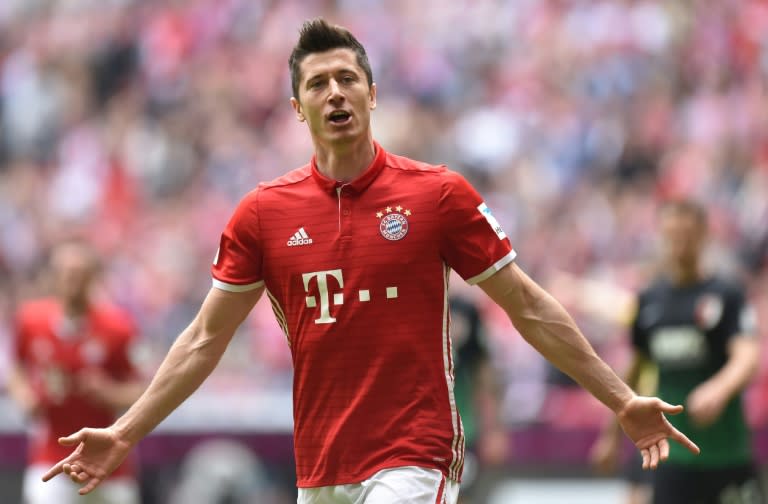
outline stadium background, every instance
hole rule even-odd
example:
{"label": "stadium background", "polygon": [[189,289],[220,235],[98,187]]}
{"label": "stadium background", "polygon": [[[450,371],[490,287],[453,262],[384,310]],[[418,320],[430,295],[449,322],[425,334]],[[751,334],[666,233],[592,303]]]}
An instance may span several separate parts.
{"label": "stadium background", "polygon": [[[461,170],[481,191],[518,251],[520,264],[567,305],[602,356],[620,369],[627,354],[622,335],[632,292],[652,270],[654,212],[661,200],[672,195],[693,195],[709,205],[714,231],[709,260],[748,281],[765,336],[768,325],[768,97],[768,4],[760,0],[678,1],[567,1],[197,0],[3,0],[0,4],[0,475],[0,502],[13,502],[24,453],[22,418],[1,391],[11,352],[10,315],[17,302],[46,290],[40,267],[51,244],[74,230],[91,236],[105,256],[104,293],[131,310],[140,323],[142,338],[135,357],[149,376],[177,333],[191,319],[210,284],[209,269],[220,231],[237,201],[253,186],[306,162],[312,151],[309,136],[288,105],[290,91],[287,58],[302,21],[320,14],[351,29],[367,48],[378,87],[379,105],[373,117],[375,136],[388,150]],[[293,484],[290,441],[290,356],[268,305],[262,302],[244,325],[212,379],[140,446],[147,502],[166,502],[195,465],[187,455],[205,439],[232,438],[252,448],[246,453],[212,446],[240,464],[221,471],[220,479],[246,463],[261,464],[262,479],[247,480],[262,493],[256,502],[281,502]],[[575,477],[566,489],[570,498],[610,503],[621,483],[594,479],[585,463],[589,445],[608,412],[555,373],[513,332],[503,315],[478,296],[487,321],[494,358],[506,386],[503,409],[512,451],[497,502],[525,501],[528,490],[541,502],[561,486],[534,484],[541,477]],[[764,370],[746,397],[761,460],[767,455],[768,382]]]}

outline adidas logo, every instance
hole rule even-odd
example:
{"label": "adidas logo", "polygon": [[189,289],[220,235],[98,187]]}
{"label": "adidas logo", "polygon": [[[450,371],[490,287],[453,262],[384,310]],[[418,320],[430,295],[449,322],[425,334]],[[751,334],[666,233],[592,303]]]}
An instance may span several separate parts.
{"label": "adidas logo", "polygon": [[312,237],[311,239],[306,232],[302,226],[294,234],[287,242],[288,247],[295,246],[308,245],[313,243]]}

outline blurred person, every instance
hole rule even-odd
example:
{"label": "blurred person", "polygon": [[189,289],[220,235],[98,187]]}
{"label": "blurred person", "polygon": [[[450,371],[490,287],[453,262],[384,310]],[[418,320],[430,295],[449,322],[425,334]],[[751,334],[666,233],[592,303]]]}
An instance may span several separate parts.
{"label": "blurred person", "polygon": [[[671,446],[668,463],[653,475],[653,504],[687,503],[720,504],[739,503],[763,503],[764,499],[754,466],[749,430],[742,407],[742,392],[757,371],[759,354],[754,312],[747,301],[743,286],[709,272],[702,263],[707,234],[707,216],[704,207],[690,200],[675,200],[664,205],[660,211],[659,230],[663,244],[663,270],[661,275],[639,294],[631,331],[634,354],[628,377],[629,385],[637,385],[641,370],[649,361],[658,367],[658,396],[667,401],[683,403],[688,407],[684,413],[671,419],[674,426],[687,432],[702,446],[702,456],[694,457],[675,446]],[[620,444],[619,428],[613,422],[601,435],[595,453],[595,463],[604,465],[615,456]]]}
{"label": "blurred person", "polygon": [[[107,426],[139,397],[143,386],[130,359],[130,348],[136,336],[134,322],[128,314],[112,304],[96,299],[94,285],[99,267],[99,260],[93,248],[86,242],[78,239],[65,241],[55,246],[50,255],[50,278],[54,292],[53,296],[27,301],[20,305],[16,313],[15,344],[15,361],[8,384],[9,392],[30,420],[28,464],[23,481],[23,503],[28,504],[63,504],[80,502],[76,486],[64,478],[52,485],[43,484],[40,479],[50,466],[70,451],[58,443],[59,437],[87,425]],[[108,504],[131,504],[140,502],[134,462],[129,459],[85,502]]]}
{"label": "blurred person", "polygon": [[465,444],[464,465],[459,503],[483,502],[483,497],[498,475],[497,470],[507,461],[509,437],[501,421],[500,413],[502,392],[491,357],[481,313],[475,301],[466,294],[453,294],[449,296],[450,324],[454,364],[454,394],[464,433]]}
{"label": "blurred person", "polygon": [[477,284],[505,310],[515,327],[538,351],[591,392],[617,415],[621,426],[642,453],[644,467],[655,469],[668,455],[670,438],[695,453],[699,448],[666,420],[665,414],[677,414],[684,409],[651,397],[638,397],[596,354],[563,307],[519,268],[510,241],[477,192],[456,172],[387,153],[372,137],[370,118],[377,95],[365,49],[349,31],[317,19],[305,23],[289,60],[293,97],[289,100],[299,121],[306,122],[316,151],[308,164],[254,190],[243,198],[223,232],[212,268],[213,284],[196,317],[177,338],[146,391],[124,415],[108,428],[85,428],[59,441],[76,450],[49,469],[45,482],[62,472],[81,485],[81,494],[93,492],[138,443],[200,386],[217,364],[237,328],[265,291],[291,348],[294,367],[294,439],[299,503],[456,503],[463,463],[464,434],[454,399],[454,371],[448,325],[448,274],[453,268],[470,284]]}

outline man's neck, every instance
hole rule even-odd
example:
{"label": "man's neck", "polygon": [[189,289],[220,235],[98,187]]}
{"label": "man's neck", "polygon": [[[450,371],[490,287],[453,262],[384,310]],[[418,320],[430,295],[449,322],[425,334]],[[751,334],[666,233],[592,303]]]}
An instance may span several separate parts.
{"label": "man's neck", "polygon": [[360,141],[339,147],[316,146],[316,162],[318,170],[326,176],[336,181],[348,182],[354,179],[366,170],[375,157],[375,150],[372,138],[366,137]]}
{"label": "man's neck", "polygon": [[703,272],[699,268],[698,264],[688,264],[684,266],[680,265],[671,265],[668,269],[668,274],[674,285],[683,286],[691,285],[701,280],[703,276]]}
{"label": "man's neck", "polygon": [[82,299],[74,299],[64,300],[62,304],[63,310],[64,315],[68,318],[73,319],[78,319],[84,316],[87,312],[89,303],[86,297]]}

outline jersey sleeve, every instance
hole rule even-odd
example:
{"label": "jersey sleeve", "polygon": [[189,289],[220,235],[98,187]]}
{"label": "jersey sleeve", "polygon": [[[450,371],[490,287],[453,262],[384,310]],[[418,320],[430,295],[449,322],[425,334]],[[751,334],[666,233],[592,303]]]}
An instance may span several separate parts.
{"label": "jersey sleeve", "polygon": [[630,339],[632,347],[646,355],[649,355],[648,331],[641,323],[641,319],[640,315],[644,307],[644,297],[641,293],[636,299],[634,309],[634,313],[631,319],[630,328]]}
{"label": "jersey sleeve", "polygon": [[262,253],[260,245],[258,213],[258,189],[248,194],[238,205],[221,235],[219,246],[212,267],[213,285],[220,289],[233,292],[242,292],[254,289],[263,285],[262,271]]}
{"label": "jersey sleeve", "polygon": [[724,337],[728,340],[736,336],[741,336],[754,337],[757,333],[756,313],[754,307],[747,301],[744,289],[740,286],[732,286],[727,295],[723,316],[722,325]]}
{"label": "jersey sleeve", "polygon": [[443,178],[439,202],[439,214],[441,230],[440,253],[448,265],[470,284],[475,284],[488,278],[515,259],[516,254],[507,236],[479,194],[460,174],[447,170]]}

